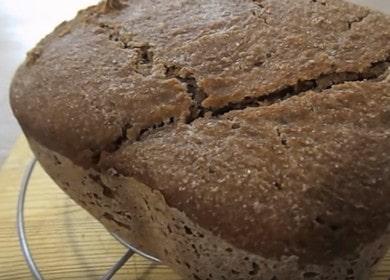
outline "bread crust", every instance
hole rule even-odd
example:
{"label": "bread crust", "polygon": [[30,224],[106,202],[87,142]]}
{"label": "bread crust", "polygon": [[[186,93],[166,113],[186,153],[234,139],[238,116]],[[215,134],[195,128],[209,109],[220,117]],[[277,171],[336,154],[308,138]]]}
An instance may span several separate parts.
{"label": "bread crust", "polygon": [[[138,0],[134,1],[108,1],[81,11],[74,20],[64,23],[39,43],[16,73],[11,88],[11,106],[35,153],[46,147],[48,156],[61,156],[86,172],[94,170],[97,185],[114,173],[137,182],[160,194],[168,206],[185,215],[186,221],[242,253],[280,263],[294,257],[293,270],[299,274],[309,265],[321,267],[321,276],[331,263],[348,260],[351,255],[358,254],[363,261],[351,269],[364,279],[371,262],[364,252],[379,242],[383,248],[388,248],[386,233],[390,220],[390,82],[388,69],[390,62],[390,16],[338,0],[317,1],[307,0],[221,1],[155,1]],[[183,265],[178,265],[147,242],[143,249],[153,251],[188,277],[188,272]],[[43,165],[57,182],[61,166],[52,169],[51,164]],[[240,279],[246,272],[235,278],[221,268],[217,279]],[[101,211],[102,205],[83,205],[89,212]],[[78,188],[65,188],[77,200]],[[142,242],[130,236],[128,240],[137,244]]]}

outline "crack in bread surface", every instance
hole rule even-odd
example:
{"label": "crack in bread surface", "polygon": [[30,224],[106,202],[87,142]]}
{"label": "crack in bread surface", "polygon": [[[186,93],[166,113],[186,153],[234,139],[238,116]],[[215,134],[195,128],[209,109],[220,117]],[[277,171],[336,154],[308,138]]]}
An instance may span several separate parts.
{"label": "crack in bread surface", "polygon": [[[164,64],[165,70],[165,79],[175,79],[183,84],[188,95],[192,101],[189,109],[189,113],[185,120],[186,124],[190,125],[199,118],[217,118],[233,111],[266,106],[270,106],[306,92],[311,91],[321,92],[334,86],[348,82],[370,80],[374,80],[380,78],[386,71],[390,64],[390,57],[387,58],[373,63],[361,72],[348,71],[323,73],[318,76],[311,79],[301,80],[292,85],[283,85],[277,90],[258,96],[247,96],[240,100],[231,102],[223,106],[210,108],[203,106],[203,102],[208,98],[207,94],[200,84],[197,76],[189,69],[178,65],[170,65]],[[154,48],[149,42],[135,40],[137,35],[127,30],[121,26],[114,26],[100,22],[99,26],[109,32],[109,40],[114,41],[119,43],[121,48],[135,50],[138,54],[138,58],[133,63],[132,67],[134,72],[142,75],[146,77],[153,75],[153,68],[157,59]],[[129,137],[125,134],[131,124],[126,123],[121,129],[122,134],[109,145],[104,151],[109,152],[114,152],[118,150],[124,142],[128,140],[137,142],[145,140],[147,136],[154,132],[175,124],[177,119],[173,116],[167,120],[162,120],[158,123],[154,123],[140,129],[137,135]],[[361,23],[371,14],[369,10],[365,14],[347,22],[348,29],[352,29],[354,24]],[[266,8],[265,4],[263,0],[252,0],[252,3],[261,11]],[[326,6],[326,1],[311,0],[312,2]],[[262,67],[263,61],[257,65],[255,64],[256,67]],[[267,23],[266,18],[262,19]]]}
{"label": "crack in bread surface", "polygon": [[354,24],[360,23],[364,21],[370,14],[370,11],[367,11],[363,16],[359,16],[357,19],[349,21],[348,24],[348,29],[351,30]]}
{"label": "crack in bread surface", "polygon": [[284,86],[277,90],[267,94],[257,97],[247,97],[238,102],[233,102],[223,107],[215,109],[208,109],[205,111],[211,111],[213,116],[217,117],[234,110],[243,110],[249,107],[256,107],[269,106],[280,102],[308,91],[315,91],[320,93],[325,90],[333,87],[333,86],[342,84],[348,82],[354,82],[368,80],[375,80],[381,77],[386,71],[390,65],[390,58],[385,59],[385,60],[373,63],[362,72],[338,72],[323,74],[315,78],[307,80],[299,81],[296,84]]}
{"label": "crack in bread surface", "polygon": [[[319,93],[336,85],[343,84],[347,82],[367,81],[380,79],[385,73],[390,66],[390,57],[383,60],[373,63],[361,72],[339,72],[325,73],[312,79],[299,81],[293,85],[285,85],[277,90],[261,96],[250,96],[246,97],[242,100],[236,102],[232,102],[225,106],[217,108],[207,108],[201,105],[207,96],[204,90],[198,84],[196,77],[192,74],[186,77],[182,77],[176,74],[174,77],[186,85],[187,92],[191,97],[193,101],[191,108],[191,114],[187,120],[187,123],[190,124],[197,119],[210,115],[213,117],[218,117],[235,110],[244,110],[250,107],[257,107],[270,106],[306,92],[309,91],[314,91]],[[177,73],[180,69],[177,67],[167,69],[167,77],[172,76],[172,71]]]}
{"label": "crack in bread surface", "polygon": [[[172,78],[176,79],[185,85],[188,94],[192,100],[192,104],[190,108],[190,113],[186,120],[186,124],[190,125],[199,118],[218,118],[232,111],[243,110],[250,108],[269,106],[285,101],[292,97],[297,96],[309,91],[313,91],[319,93],[334,86],[343,84],[347,82],[370,81],[380,81],[390,66],[390,57],[383,60],[375,62],[361,72],[336,72],[323,74],[312,79],[300,81],[293,85],[286,85],[275,91],[258,97],[247,97],[240,101],[231,103],[225,106],[218,108],[207,108],[202,106],[202,102],[206,97],[206,93],[198,84],[197,78],[193,74],[179,75],[181,68],[177,66],[166,66],[165,78]],[[173,116],[171,118],[141,129],[135,139],[129,139],[127,136],[127,130],[132,126],[128,123],[121,128],[122,134],[117,138],[106,148],[94,155],[94,162],[98,165],[102,152],[113,153],[119,150],[125,142],[129,140],[138,142],[144,140],[152,133],[173,125],[177,121]],[[284,138],[280,140],[286,145]]]}

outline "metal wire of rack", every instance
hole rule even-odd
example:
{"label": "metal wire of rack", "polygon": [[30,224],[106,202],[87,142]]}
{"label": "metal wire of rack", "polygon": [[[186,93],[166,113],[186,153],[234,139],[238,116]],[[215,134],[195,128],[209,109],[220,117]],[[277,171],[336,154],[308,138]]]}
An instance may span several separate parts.
{"label": "metal wire of rack", "polygon": [[[30,271],[35,280],[44,280],[43,276],[40,271],[39,268],[34,260],[33,256],[28,244],[28,241],[25,229],[25,225],[24,216],[26,195],[30,179],[37,162],[36,158],[33,158],[29,163],[26,168],[21,181],[20,187],[20,191],[17,204],[17,230],[20,246],[24,257]],[[160,263],[159,259],[141,251],[129,244],[118,236],[112,233],[110,233],[113,237],[127,249],[126,253],[109,269],[101,279],[102,280],[109,280],[129,261],[131,257],[137,254],[150,260],[156,263]]]}

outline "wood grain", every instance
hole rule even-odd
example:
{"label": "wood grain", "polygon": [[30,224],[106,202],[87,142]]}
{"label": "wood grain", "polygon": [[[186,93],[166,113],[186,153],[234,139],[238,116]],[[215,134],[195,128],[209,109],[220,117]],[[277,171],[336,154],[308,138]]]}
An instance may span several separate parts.
{"label": "wood grain", "polygon": [[[125,249],[112,238],[99,223],[67,197],[44,172],[41,167],[37,166],[33,174],[26,200],[26,227],[31,249],[45,279],[98,279],[125,253]],[[32,156],[25,139],[21,137],[13,149],[9,157],[0,170],[0,280],[19,279],[32,279],[20,251],[15,227],[16,207],[17,196],[21,177],[26,166]],[[168,268],[161,265],[155,265],[141,257],[133,257],[118,273],[114,279],[139,280],[181,280]],[[379,266],[378,270],[372,280],[388,280],[390,276],[390,253]]]}

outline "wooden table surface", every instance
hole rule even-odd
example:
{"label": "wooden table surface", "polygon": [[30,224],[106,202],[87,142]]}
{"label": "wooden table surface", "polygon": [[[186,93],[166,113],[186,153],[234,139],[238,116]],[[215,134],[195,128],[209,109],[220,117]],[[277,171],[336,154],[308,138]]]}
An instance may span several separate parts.
{"label": "wooden table surface", "polygon": [[[102,226],[87,213],[70,200],[43,171],[38,165],[34,172],[30,183],[26,201],[26,227],[31,249],[45,279],[98,279],[127,251],[107,233]],[[24,170],[32,156],[25,139],[21,136],[10,155],[0,170],[0,280],[19,279],[32,279],[19,248],[15,224],[16,210],[16,204],[20,181]],[[181,280],[169,268],[159,265],[154,265],[141,257],[133,257],[118,273],[114,279],[141,280]],[[379,267],[372,280],[388,280],[390,276],[390,253]]]}

